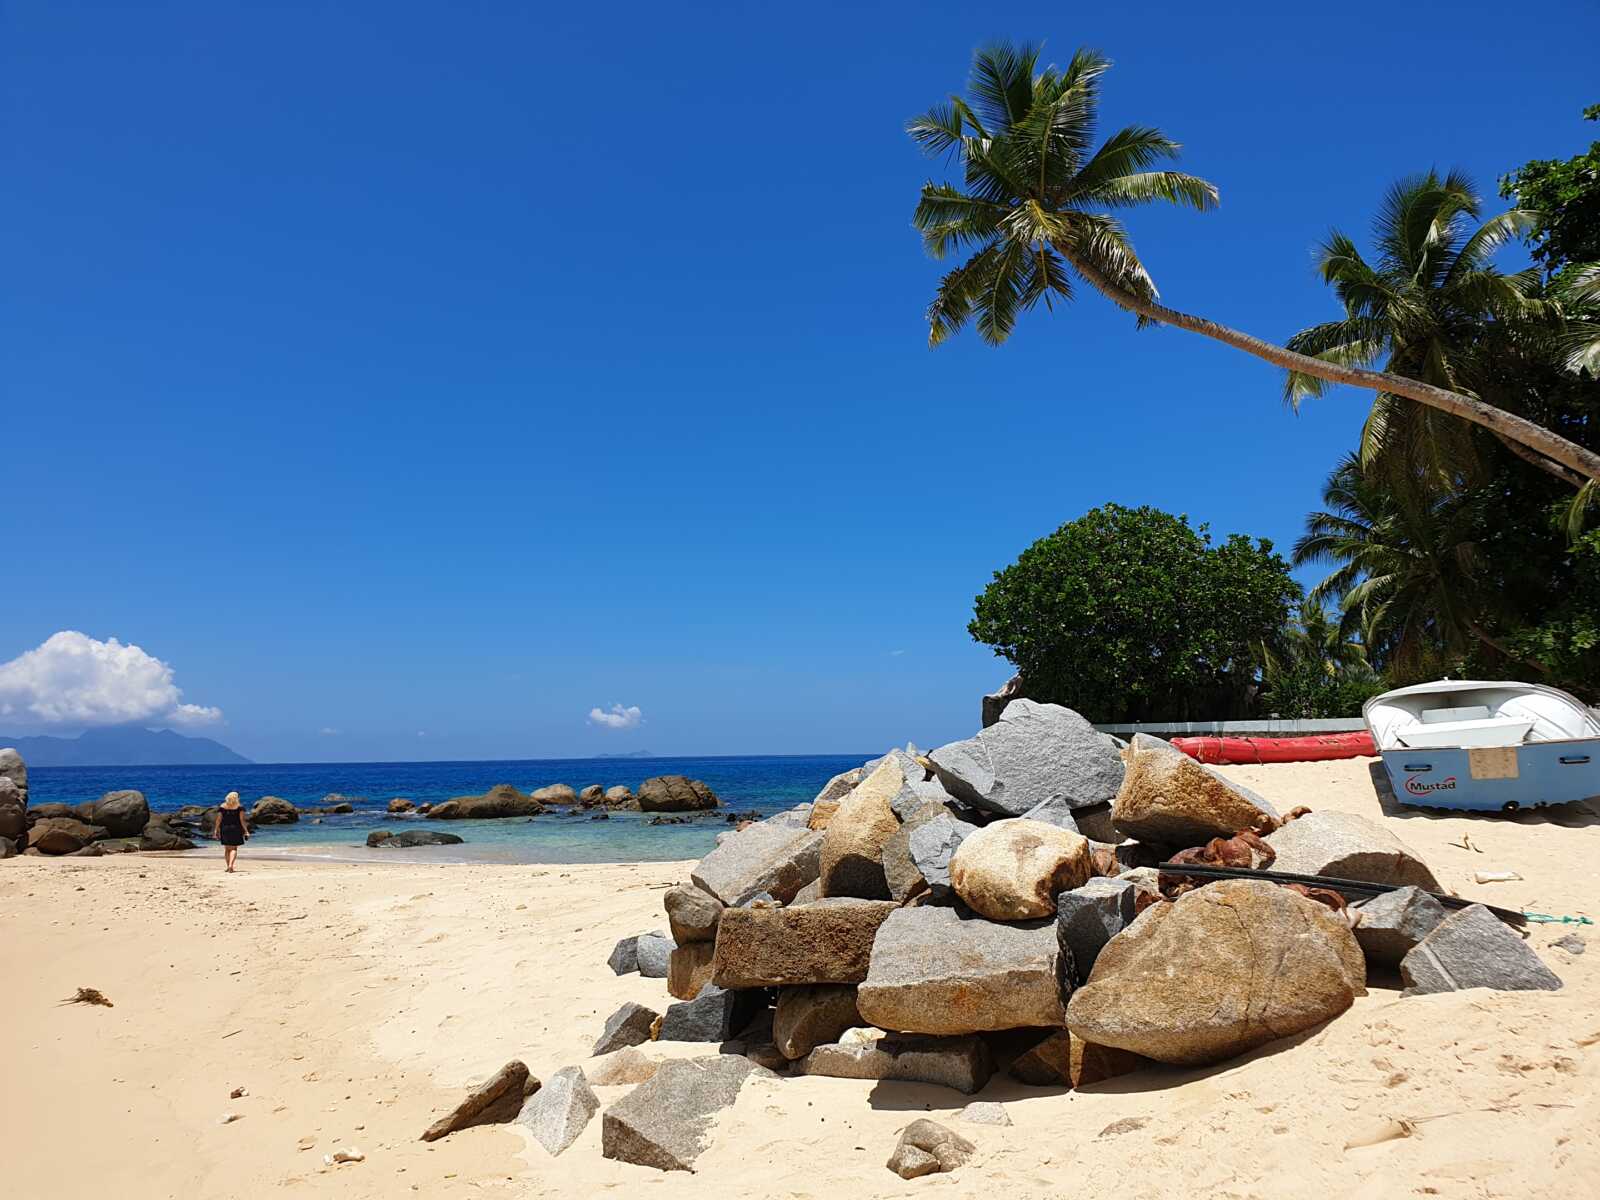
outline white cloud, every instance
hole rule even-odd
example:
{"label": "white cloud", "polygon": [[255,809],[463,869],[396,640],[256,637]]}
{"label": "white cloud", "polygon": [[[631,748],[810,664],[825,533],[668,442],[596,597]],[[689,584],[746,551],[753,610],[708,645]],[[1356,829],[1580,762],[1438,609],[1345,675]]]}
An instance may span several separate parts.
{"label": "white cloud", "polygon": [[324,727],[319,730],[320,736],[338,736],[341,731],[336,728],[330,727]]}
{"label": "white cloud", "polygon": [[642,712],[638,706],[625,707],[619,703],[612,705],[609,711],[596,707],[590,710],[588,717],[590,723],[612,729],[621,730],[637,728],[642,722]]}
{"label": "white cloud", "polygon": [[212,724],[222,719],[222,710],[183,702],[171,666],[132,644],[124,644],[113,638],[101,641],[76,631],[58,631],[38,647],[0,665],[0,720],[47,727],[85,727],[135,723],[145,725],[191,727]]}

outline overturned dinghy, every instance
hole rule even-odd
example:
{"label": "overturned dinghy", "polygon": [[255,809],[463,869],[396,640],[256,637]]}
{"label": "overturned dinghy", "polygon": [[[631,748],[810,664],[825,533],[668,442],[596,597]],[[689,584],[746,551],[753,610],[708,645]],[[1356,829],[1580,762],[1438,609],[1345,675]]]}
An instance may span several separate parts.
{"label": "overturned dinghy", "polygon": [[1600,716],[1569,694],[1547,686],[1516,682],[1442,680],[1389,691],[1366,702],[1363,714],[1399,800],[1417,806],[1480,810],[1512,810],[1600,798]]}

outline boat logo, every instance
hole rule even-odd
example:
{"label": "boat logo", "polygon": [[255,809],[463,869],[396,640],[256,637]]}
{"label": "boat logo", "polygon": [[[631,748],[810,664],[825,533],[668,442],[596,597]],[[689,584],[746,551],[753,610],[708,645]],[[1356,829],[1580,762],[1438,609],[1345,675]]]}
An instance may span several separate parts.
{"label": "boat logo", "polygon": [[1425,781],[1415,776],[1410,776],[1405,783],[1405,790],[1412,795],[1426,795],[1434,792],[1455,790],[1457,782],[1456,776],[1451,776],[1435,781]]}

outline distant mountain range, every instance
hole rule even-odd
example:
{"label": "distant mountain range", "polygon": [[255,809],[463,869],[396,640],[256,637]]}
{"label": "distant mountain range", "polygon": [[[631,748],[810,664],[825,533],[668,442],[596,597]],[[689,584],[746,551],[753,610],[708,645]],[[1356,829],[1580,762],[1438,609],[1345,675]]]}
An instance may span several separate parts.
{"label": "distant mountain range", "polygon": [[0,733],[0,747],[10,746],[16,749],[29,767],[90,766],[221,765],[250,764],[249,760],[211,738],[185,736],[170,730],[152,730],[129,726],[88,730],[73,738],[40,735],[13,737]]}
{"label": "distant mountain range", "polygon": [[627,759],[631,758],[638,759],[658,757],[652,752],[647,750],[637,750],[628,752],[595,755],[595,759]]}

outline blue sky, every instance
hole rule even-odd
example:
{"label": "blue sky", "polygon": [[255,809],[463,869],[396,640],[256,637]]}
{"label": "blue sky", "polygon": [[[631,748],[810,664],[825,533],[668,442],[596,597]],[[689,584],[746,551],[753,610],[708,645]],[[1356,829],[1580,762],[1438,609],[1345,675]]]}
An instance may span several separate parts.
{"label": "blue sky", "polygon": [[[1008,667],[965,635],[973,595],[1029,542],[1100,502],[1149,503],[1289,545],[1330,464],[1354,439],[1367,398],[1346,392],[1288,414],[1271,368],[1180,331],[1144,330],[1097,298],[1025,320],[1010,346],[992,351],[970,336],[930,353],[921,316],[938,273],[908,226],[917,187],[932,169],[902,134],[904,121],[962,85],[972,46],[996,37],[1041,38],[1059,62],[1081,43],[1109,53],[1104,126],[1152,122],[1185,144],[1184,166],[1221,186],[1220,211],[1132,213],[1135,241],[1168,301],[1279,339],[1331,313],[1310,249],[1331,223],[1362,232],[1387,182],[1430,165],[1466,167],[1492,198],[1495,177],[1531,156],[1567,156],[1588,142],[1600,10],[1585,2],[1518,23],[1487,4],[1177,6],[974,5],[102,5],[12,0],[3,29],[3,460],[0,470],[0,663],[67,629],[136,644],[168,666],[184,701],[223,713],[204,730],[259,760],[852,751],[965,736]],[[586,715],[616,703],[642,710],[636,727],[610,730]]]}

